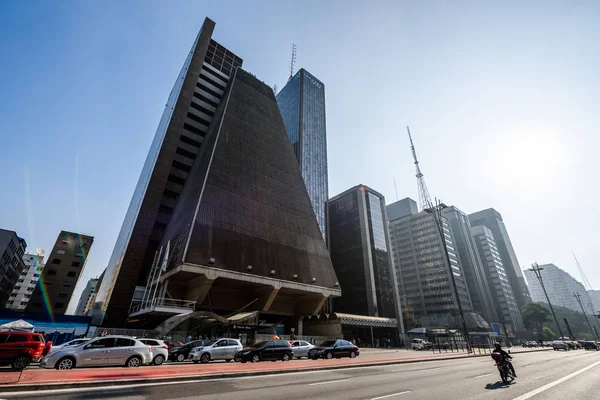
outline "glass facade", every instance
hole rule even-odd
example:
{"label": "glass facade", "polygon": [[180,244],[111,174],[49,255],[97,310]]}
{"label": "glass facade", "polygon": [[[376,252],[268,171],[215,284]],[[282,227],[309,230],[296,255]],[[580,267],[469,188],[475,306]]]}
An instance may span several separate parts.
{"label": "glass facade", "polygon": [[277,100],[288,134],[291,143],[294,149],[296,156],[322,235],[326,238],[326,214],[325,209],[328,197],[328,184],[326,134],[325,99],[324,84],[302,68],[277,95]]}

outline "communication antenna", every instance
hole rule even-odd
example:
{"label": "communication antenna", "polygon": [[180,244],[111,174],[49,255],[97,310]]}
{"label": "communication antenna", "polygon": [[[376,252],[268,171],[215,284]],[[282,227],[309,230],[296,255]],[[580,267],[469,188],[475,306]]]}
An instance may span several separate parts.
{"label": "communication antenna", "polygon": [[44,256],[45,254],[45,250],[41,249],[42,248],[38,248],[35,250],[35,254],[39,256]]}
{"label": "communication antenna", "polygon": [[295,43],[293,43],[292,54],[292,56],[290,64],[290,75],[288,81],[289,82],[292,78],[294,73],[294,69],[296,61],[296,55],[297,47]]}
{"label": "communication antenna", "polygon": [[416,152],[414,145],[409,127],[407,125],[407,130],[410,142],[411,148],[416,171],[416,176],[418,184],[419,196],[419,205],[421,211],[426,209],[433,210],[434,207],[422,174],[417,157]]}
{"label": "communication antenna", "polygon": [[397,188],[396,181],[394,177],[394,183],[396,198],[397,202],[399,200]]}
{"label": "communication antenna", "polygon": [[581,275],[584,286],[586,290],[593,290],[592,286],[586,276],[583,269],[580,264],[573,251],[574,250],[571,250],[574,258],[579,270],[580,275]]}

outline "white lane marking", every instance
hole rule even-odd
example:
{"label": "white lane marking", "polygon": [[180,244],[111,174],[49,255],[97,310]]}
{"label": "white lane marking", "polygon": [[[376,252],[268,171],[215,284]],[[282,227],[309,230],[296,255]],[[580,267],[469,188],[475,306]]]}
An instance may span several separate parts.
{"label": "white lane marking", "polygon": [[402,392],[396,393],[382,396],[373,398],[369,400],[378,400],[387,398],[395,396],[397,396],[409,393],[412,391],[404,391]]}
{"label": "white lane marking", "polygon": [[484,377],[492,375],[491,373],[486,373],[488,374],[485,374],[474,377],[475,379]]}
{"label": "white lane marking", "polygon": [[308,386],[313,386],[327,384],[342,382],[350,380],[349,379],[348,377],[347,379],[333,380],[334,381],[317,382],[308,384]]}
{"label": "white lane marking", "polygon": [[536,364],[533,364],[525,366],[522,368],[526,368],[534,366]]}
{"label": "white lane marking", "polygon": [[577,371],[555,381],[541,387],[530,392],[520,396],[512,400],[525,400],[530,398],[553,387],[562,383],[600,364],[600,361],[598,361],[585,367]]}

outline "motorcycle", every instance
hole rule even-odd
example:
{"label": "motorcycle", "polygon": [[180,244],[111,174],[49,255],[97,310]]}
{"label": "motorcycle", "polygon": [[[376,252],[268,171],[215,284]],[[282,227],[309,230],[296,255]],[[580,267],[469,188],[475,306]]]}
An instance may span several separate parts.
{"label": "motorcycle", "polygon": [[503,383],[508,383],[512,381],[516,378],[513,374],[509,366],[508,361],[502,358],[503,357],[498,357],[495,361],[497,367],[501,378]]}

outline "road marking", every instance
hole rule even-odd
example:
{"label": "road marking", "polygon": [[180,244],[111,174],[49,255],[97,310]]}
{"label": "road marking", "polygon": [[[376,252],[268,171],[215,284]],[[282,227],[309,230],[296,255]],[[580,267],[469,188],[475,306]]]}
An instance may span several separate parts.
{"label": "road marking", "polygon": [[562,383],[600,364],[600,360],[577,371],[557,380],[516,398],[512,400],[525,400],[530,398],[553,387]]}
{"label": "road marking", "polygon": [[412,391],[404,391],[402,392],[396,393],[382,396],[373,398],[369,400],[378,400],[387,398],[395,396],[397,396],[409,393]]}
{"label": "road marking", "polygon": [[526,368],[534,366],[534,364],[529,365],[525,366],[522,368]]}
{"label": "road marking", "polygon": [[308,386],[313,386],[327,384],[342,382],[350,380],[349,379],[348,377],[347,379],[335,380],[334,381],[318,382],[308,384]]}
{"label": "road marking", "polygon": [[493,374],[489,373],[486,373],[488,374],[485,374],[474,377],[475,379],[485,377]]}

